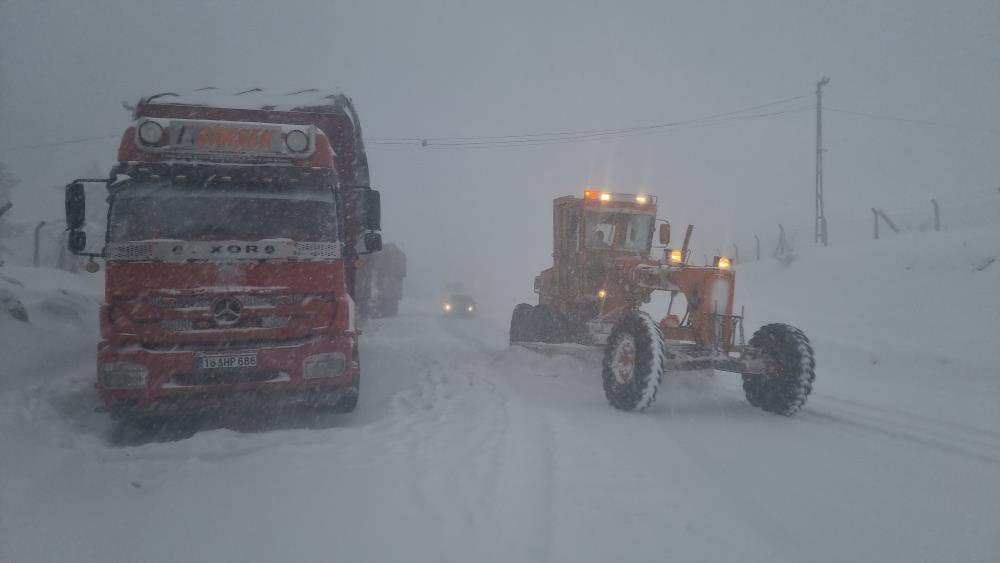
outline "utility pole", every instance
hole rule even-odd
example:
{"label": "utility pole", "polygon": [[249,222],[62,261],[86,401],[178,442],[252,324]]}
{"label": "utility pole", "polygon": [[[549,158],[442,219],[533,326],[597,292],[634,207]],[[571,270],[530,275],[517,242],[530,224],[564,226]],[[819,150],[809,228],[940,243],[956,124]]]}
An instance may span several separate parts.
{"label": "utility pole", "polygon": [[822,87],[829,83],[830,79],[824,76],[817,84],[816,95],[817,99],[816,112],[816,167],[815,190],[815,242],[827,246],[828,242],[827,233],[827,224],[824,211],[823,190],[823,171],[822,120]]}

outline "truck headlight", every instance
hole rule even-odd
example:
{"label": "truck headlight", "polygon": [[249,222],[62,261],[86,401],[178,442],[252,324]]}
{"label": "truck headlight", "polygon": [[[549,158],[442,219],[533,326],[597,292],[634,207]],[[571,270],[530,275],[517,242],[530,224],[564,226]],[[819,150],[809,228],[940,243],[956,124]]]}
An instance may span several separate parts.
{"label": "truck headlight", "polygon": [[157,145],[163,140],[164,130],[159,124],[153,121],[145,121],[138,127],[138,137],[144,144],[153,146]]}
{"label": "truck headlight", "polygon": [[296,153],[301,153],[306,151],[309,147],[309,138],[305,132],[296,129],[291,131],[286,135],[285,142],[289,150]]}
{"label": "truck headlight", "polygon": [[732,265],[731,261],[728,257],[722,256],[715,256],[713,262],[713,266],[722,269],[730,269]]}
{"label": "truck headlight", "polygon": [[101,385],[106,388],[111,389],[135,389],[147,387],[148,371],[144,366],[138,364],[119,362],[114,362],[101,365],[99,374]]}
{"label": "truck headlight", "polygon": [[344,354],[340,352],[335,352],[331,353],[326,353],[309,356],[303,361],[303,379],[313,379],[339,376],[344,372],[346,365],[346,358]]}
{"label": "truck headlight", "polygon": [[683,263],[683,250],[679,249],[670,249],[668,253],[669,255],[669,259],[670,263],[675,264],[679,264]]}

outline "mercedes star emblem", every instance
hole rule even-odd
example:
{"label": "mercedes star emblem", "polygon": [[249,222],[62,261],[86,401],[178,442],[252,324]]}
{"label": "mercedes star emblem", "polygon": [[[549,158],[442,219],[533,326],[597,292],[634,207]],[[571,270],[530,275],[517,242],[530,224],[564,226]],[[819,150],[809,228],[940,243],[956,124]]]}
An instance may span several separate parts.
{"label": "mercedes star emblem", "polygon": [[216,300],[212,305],[212,313],[217,323],[222,326],[230,326],[235,324],[239,319],[241,315],[243,306],[239,300],[227,297]]}

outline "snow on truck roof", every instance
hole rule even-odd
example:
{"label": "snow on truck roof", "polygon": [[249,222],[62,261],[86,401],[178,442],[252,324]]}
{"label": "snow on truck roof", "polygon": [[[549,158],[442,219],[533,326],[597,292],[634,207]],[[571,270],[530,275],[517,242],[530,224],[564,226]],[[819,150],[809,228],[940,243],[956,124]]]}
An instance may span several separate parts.
{"label": "snow on truck roof", "polygon": [[[360,123],[350,98],[344,94],[335,90],[307,89],[289,92],[269,92],[259,88],[230,92],[212,86],[188,92],[163,92],[141,98],[134,111],[134,117],[177,117],[205,119],[208,114],[223,115],[207,119],[233,119],[231,110],[244,110],[262,112],[280,112],[310,114],[322,114],[324,118],[316,120],[308,116],[256,116],[255,121],[296,124],[310,123],[319,126],[327,135],[338,158],[335,162],[340,179],[350,185],[367,186],[371,183]],[[192,108],[207,108],[203,112]]]}
{"label": "snow on truck roof", "polygon": [[267,92],[259,88],[235,92],[229,92],[213,87],[207,87],[184,93],[172,92],[158,93],[141,99],[140,104],[172,104],[222,108],[297,112],[334,113],[344,112],[350,115],[346,108],[351,105],[351,99],[344,94],[333,90],[308,89],[286,93]]}

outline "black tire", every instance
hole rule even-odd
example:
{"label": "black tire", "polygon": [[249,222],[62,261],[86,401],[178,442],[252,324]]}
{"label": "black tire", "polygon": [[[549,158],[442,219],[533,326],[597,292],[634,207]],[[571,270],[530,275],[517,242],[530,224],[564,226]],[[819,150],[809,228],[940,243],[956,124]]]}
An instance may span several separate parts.
{"label": "black tire", "polygon": [[338,413],[352,413],[356,408],[358,403],[360,391],[360,373],[353,381],[342,389],[342,393],[333,410]]}
{"label": "black tire", "polygon": [[336,404],[335,410],[340,413],[349,413],[354,411],[357,406],[360,393],[361,367],[361,361],[359,351],[356,344],[352,352],[352,361],[356,362],[358,366],[358,370],[357,374],[349,385],[344,387],[342,391],[343,394]]}
{"label": "black tire", "polygon": [[559,311],[547,305],[541,304],[534,308],[531,318],[531,324],[535,340],[546,343],[557,344],[568,342],[572,340],[569,333],[569,322]]}
{"label": "black tire", "polygon": [[616,408],[627,411],[641,411],[653,404],[664,370],[664,361],[668,357],[659,325],[647,313],[637,310],[630,310],[614,325],[605,347],[602,376],[604,389],[608,402]]}
{"label": "black tire", "polygon": [[534,307],[526,303],[522,303],[517,305],[514,309],[511,320],[509,336],[510,345],[519,342],[529,342],[534,340],[534,335],[531,329],[531,323]]}
{"label": "black tire", "polygon": [[743,386],[747,400],[752,405],[765,411],[787,416],[796,414],[806,402],[808,396],[811,392],[815,378],[815,367],[814,352],[809,340],[799,329],[785,324],[768,324],[756,331],[749,343],[749,347],[758,350],[767,363],[771,372],[764,374],[742,374]]}
{"label": "black tire", "polygon": [[337,403],[335,409],[339,413],[351,413],[356,409],[359,398],[359,392],[360,378],[356,378],[355,382],[343,389],[343,393],[344,393]]}

